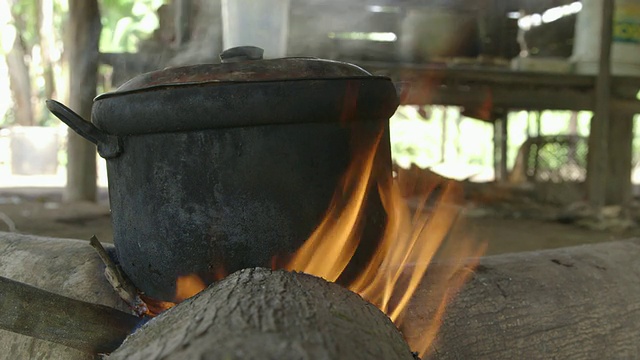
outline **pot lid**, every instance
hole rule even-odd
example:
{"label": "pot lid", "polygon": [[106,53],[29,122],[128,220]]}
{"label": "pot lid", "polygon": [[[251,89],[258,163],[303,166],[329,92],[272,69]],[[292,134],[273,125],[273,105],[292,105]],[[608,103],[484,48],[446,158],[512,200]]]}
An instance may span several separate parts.
{"label": "pot lid", "polygon": [[329,122],[345,122],[389,119],[399,104],[396,89],[389,77],[375,76],[355,65],[343,62],[306,57],[294,57],[266,60],[262,58],[263,49],[246,46],[226,50],[221,55],[221,63],[170,68],[140,75],[127,82],[115,91],[98,96],[93,104],[91,121],[97,128],[111,135],[133,135],[166,132],[177,132],[232,127]]}
{"label": "pot lid", "polygon": [[263,59],[264,49],[252,46],[243,46],[227,49],[220,54],[221,64],[203,64],[168,68],[143,74],[131,79],[114,91],[100,95],[96,100],[115,95],[160,87],[175,86],[189,86],[201,84],[227,82],[279,81],[290,80],[315,79],[356,77],[372,77],[373,75],[365,70],[353,64],[310,57],[291,57],[275,59]]}

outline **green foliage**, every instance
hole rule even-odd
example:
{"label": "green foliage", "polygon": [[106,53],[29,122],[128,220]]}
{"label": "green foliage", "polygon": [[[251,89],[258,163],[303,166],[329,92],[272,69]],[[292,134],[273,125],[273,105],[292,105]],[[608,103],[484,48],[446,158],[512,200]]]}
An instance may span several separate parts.
{"label": "green foliage", "polygon": [[158,20],[156,14],[156,9],[163,4],[163,0],[102,0],[101,5],[102,5],[101,12],[103,26],[100,43],[100,51],[105,52],[135,52],[139,41],[149,36],[158,26]]}

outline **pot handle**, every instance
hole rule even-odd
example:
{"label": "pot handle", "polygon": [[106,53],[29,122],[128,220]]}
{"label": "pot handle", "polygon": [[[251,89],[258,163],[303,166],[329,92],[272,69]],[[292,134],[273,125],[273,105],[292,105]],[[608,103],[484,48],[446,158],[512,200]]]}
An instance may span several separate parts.
{"label": "pot handle", "polygon": [[85,120],[80,116],[64,105],[54,100],[46,100],[46,105],[50,112],[51,112],[74,131],[87,140],[97,145],[98,153],[105,159],[117,157],[123,152],[121,140],[119,137],[105,133],[89,122]]}

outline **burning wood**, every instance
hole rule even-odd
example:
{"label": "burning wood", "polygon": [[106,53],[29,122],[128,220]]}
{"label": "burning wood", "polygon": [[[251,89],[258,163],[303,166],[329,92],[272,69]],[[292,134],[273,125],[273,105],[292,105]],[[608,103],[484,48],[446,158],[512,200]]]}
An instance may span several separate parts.
{"label": "burning wood", "polygon": [[90,245],[94,248],[105,266],[104,276],[117,293],[137,315],[149,314],[150,312],[147,306],[142,300],[137,290],[126,277],[119,266],[116,265],[97,238],[95,235],[89,241]]}
{"label": "burning wood", "polygon": [[[436,337],[428,352],[435,359],[472,359],[489,357],[493,359],[533,358],[634,358],[640,351],[640,313],[637,302],[640,295],[640,268],[635,265],[640,254],[640,239],[544,251],[482,257],[476,271],[447,306]],[[307,323],[308,328],[284,328],[283,331],[317,334],[327,340],[332,336],[340,338],[331,341],[342,344],[351,337],[329,332],[326,322],[348,322],[363,316],[378,324],[365,331],[396,336],[389,328],[390,321],[381,319],[382,314],[346,290],[302,274],[277,274],[282,283],[318,282],[317,289],[332,290],[316,293],[312,299],[297,285],[288,287],[299,289],[294,292],[264,292],[261,288],[267,270],[248,270],[221,282],[222,288],[214,284],[204,293],[175,307],[148,323],[141,332],[130,337],[139,345],[142,338],[149,340],[140,354],[156,354],[175,347],[175,342],[182,343],[182,337],[164,338],[162,334],[180,334],[193,341],[178,350],[184,353],[197,353],[200,346],[228,348],[236,346],[239,352],[261,351],[259,356],[278,358],[280,347],[303,349],[305,341],[294,344],[293,338],[284,337],[278,342],[278,332],[271,331],[269,319],[276,323],[279,316],[304,323],[307,316],[313,316],[310,306],[321,306],[325,299],[347,299],[344,303],[357,304],[356,317],[343,317],[341,312],[318,318],[317,323]],[[87,242],[0,233],[0,275],[91,302],[121,307],[122,303],[102,275],[103,268],[99,258]],[[434,315],[441,311],[441,303],[433,299],[451,298],[452,292],[448,282],[456,267],[468,275],[469,267],[437,263],[430,266],[408,305],[401,328],[404,337],[413,344],[418,339],[431,336]],[[0,351],[7,359],[36,357],[45,354],[47,358],[90,359],[87,354],[59,345],[0,330]],[[227,324],[233,323],[240,327],[251,326],[251,318],[265,318],[261,331],[228,333]],[[236,284],[233,280],[242,279],[231,302],[224,299]],[[224,310],[240,303],[246,311],[229,314]],[[220,309],[210,305],[204,313],[201,307],[209,297],[214,304],[223,303]],[[357,343],[354,351],[369,352],[366,343]],[[251,303],[280,310],[267,311],[252,307]],[[88,321],[75,313],[67,313],[79,321]],[[131,352],[129,340],[121,348]],[[216,344],[207,336],[213,336],[222,342]],[[315,351],[321,355],[325,349],[319,346]],[[0,317],[13,314],[0,312]],[[379,359],[378,353],[369,357]],[[23,304],[28,309],[31,303]]]}
{"label": "burning wood", "polygon": [[401,334],[387,316],[355,294],[337,285],[309,275],[262,269],[249,269],[237,272],[185,302],[151,320],[129,338],[109,359],[148,359],[152,358],[183,359],[207,358],[212,359],[296,359],[300,358],[319,359],[415,359]]}
{"label": "burning wood", "polygon": [[[477,245],[457,229],[460,207],[456,205],[461,195],[454,183],[443,184],[441,188],[431,187],[432,191],[424,194],[420,200],[417,211],[410,211],[396,182],[378,183],[378,190],[388,217],[383,238],[371,259],[352,282],[347,287],[377,306],[388,315],[398,326],[402,325],[408,303],[435,256],[446,244],[447,254],[457,264],[438,281],[440,286],[446,285],[448,292],[439,293],[437,298],[429,300],[439,304],[439,311],[435,313],[430,324],[424,326],[432,330],[425,332],[421,338],[413,338],[410,346],[424,356],[434,338],[447,301],[464,283],[465,279],[471,274],[473,266],[460,260],[479,256],[484,250],[484,246]],[[357,218],[345,224],[341,222],[344,214],[339,207],[332,207],[325,220],[287,265],[286,269],[308,273],[333,281],[337,280],[358,245]],[[353,204],[360,204],[366,195],[355,192],[347,203],[346,209]],[[367,176],[352,178],[360,184],[354,188],[366,189]],[[353,166],[351,170],[355,172],[358,168]],[[352,179],[348,173],[346,180]],[[338,193],[337,198],[345,195]],[[343,258],[342,262],[334,261]]]}
{"label": "burning wood", "polygon": [[[426,190],[415,211],[408,207],[398,185],[387,176],[377,176],[376,157],[381,156],[382,136],[378,136],[373,143],[359,149],[335,193],[325,218],[302,246],[291,256],[273,258],[273,265],[290,271],[271,271],[263,269],[242,270],[209,287],[207,291],[162,314],[133,335],[113,354],[113,358],[142,359],[158,357],[177,358],[207,357],[237,359],[250,357],[285,358],[295,357],[411,359],[413,355],[409,349],[417,350],[421,355],[443,356],[459,346],[457,342],[447,343],[446,328],[439,332],[439,325],[448,323],[455,311],[445,313],[445,309],[470,276],[483,250],[460,230],[458,200],[461,194],[455,184],[442,181],[435,185],[428,184],[419,189]],[[386,213],[387,221],[382,238],[374,249],[363,234],[367,217],[368,198],[380,199]],[[175,302],[179,302],[205,289],[205,283],[193,273],[177,278]],[[104,252],[99,251],[109,270],[109,279],[124,299],[135,306],[138,300]],[[176,304],[157,301],[151,311],[162,311]],[[437,253],[448,261],[446,266],[432,264]],[[483,297],[481,292],[471,303],[497,300]],[[477,281],[479,273],[470,285],[481,290],[485,283]],[[360,249],[372,250],[364,263]],[[504,341],[509,341],[508,333],[493,334]],[[482,263],[483,274],[495,266]],[[464,317],[452,321],[456,326],[468,320]],[[403,339],[397,327],[403,329],[408,345]],[[223,274],[225,269],[216,269],[216,273]],[[384,312],[371,310],[374,305]],[[318,277],[300,274],[294,272],[304,272]],[[331,282],[345,285],[346,290]],[[545,277],[535,281],[549,281]],[[390,322],[383,312],[396,323]],[[480,326],[476,331],[486,331]]]}
{"label": "burning wood", "polygon": [[[324,219],[303,245],[290,259],[273,259],[274,267],[311,274],[332,282],[340,281],[360,245],[365,221],[367,200],[372,190],[377,190],[387,216],[387,223],[381,240],[372,255],[365,264],[357,266],[359,271],[353,280],[347,282],[347,287],[384,311],[398,326],[402,325],[408,303],[436,254],[449,236],[448,254],[457,264],[441,280],[440,286],[445,286],[450,290],[438,294],[438,298],[432,300],[438,304],[439,311],[434,314],[424,337],[412,339],[411,347],[423,356],[435,337],[446,303],[472,272],[459,260],[479,256],[484,249],[456,230],[460,208],[457,204],[461,197],[460,189],[454,183],[422,184],[421,189],[432,189],[422,194],[417,211],[410,210],[397,183],[384,176],[375,176],[375,158],[379,156],[380,134],[373,143],[363,145],[361,152],[355,154],[352,163],[336,191]],[[194,294],[206,288],[202,281],[194,285],[194,275],[178,279],[176,286],[178,292],[176,302],[182,301],[185,294]],[[167,302],[149,301],[150,307],[162,310],[175,305]]]}
{"label": "burning wood", "polygon": [[[483,258],[471,279],[449,305],[441,321],[442,326],[428,352],[431,359],[473,359],[489,357],[493,359],[602,358],[634,358],[640,351],[640,314],[637,299],[640,295],[640,268],[633,265],[640,254],[640,241],[633,240],[535,252],[502,255]],[[304,275],[263,270],[246,270],[235,274],[192,299],[181,304],[148,323],[137,333],[130,337],[114,355],[115,359],[143,359],[154,355],[177,359],[213,354],[212,358],[242,359],[255,357],[272,358],[339,358],[394,359],[396,355],[383,356],[370,350],[368,336],[390,335],[382,346],[400,346],[389,326],[371,311],[371,307],[341,288]],[[401,330],[409,343],[432,334],[432,315],[442,311],[442,305],[432,300],[452,291],[442,280],[458,265],[435,263],[421,282],[408,308]],[[317,306],[332,309],[326,313],[316,310]]]}

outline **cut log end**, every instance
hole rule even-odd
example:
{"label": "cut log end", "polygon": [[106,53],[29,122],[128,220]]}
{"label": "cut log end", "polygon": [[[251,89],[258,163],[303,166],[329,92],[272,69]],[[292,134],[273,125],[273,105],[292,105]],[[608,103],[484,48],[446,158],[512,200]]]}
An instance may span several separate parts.
{"label": "cut log end", "polygon": [[128,338],[119,349],[112,354],[108,359],[142,359],[155,358],[178,359],[192,358],[209,359],[247,359],[251,358],[272,359],[400,359],[414,360],[414,356],[397,328],[385,314],[353,292],[319,278],[305,274],[263,269],[247,269],[235,273],[149,322]]}

